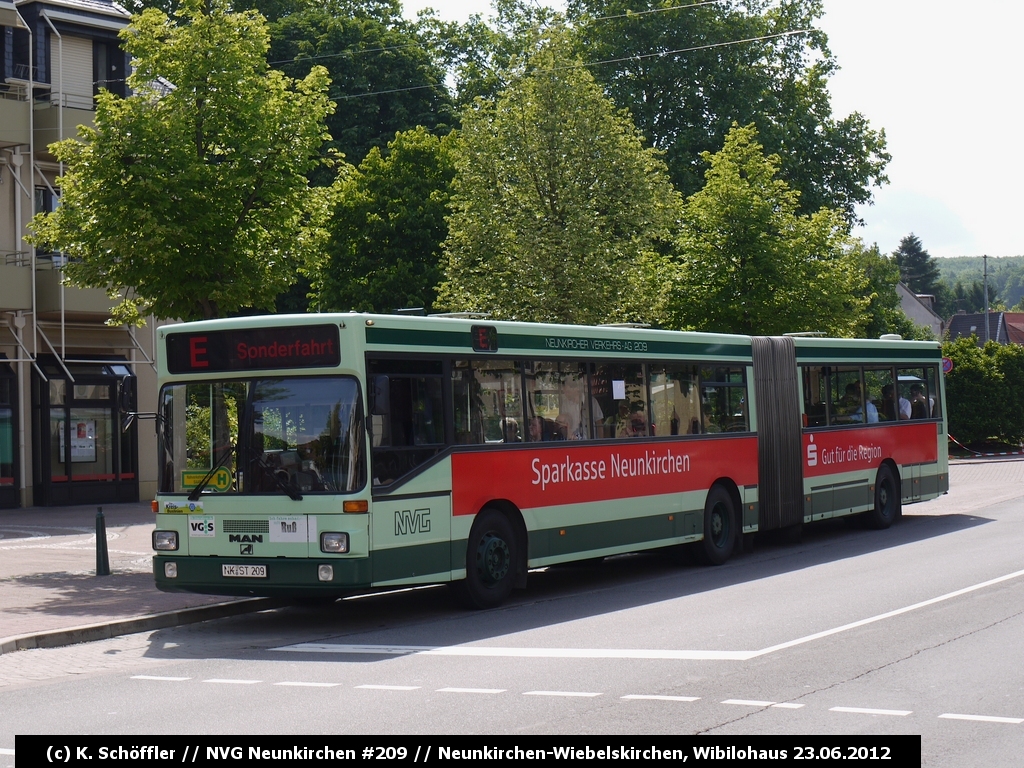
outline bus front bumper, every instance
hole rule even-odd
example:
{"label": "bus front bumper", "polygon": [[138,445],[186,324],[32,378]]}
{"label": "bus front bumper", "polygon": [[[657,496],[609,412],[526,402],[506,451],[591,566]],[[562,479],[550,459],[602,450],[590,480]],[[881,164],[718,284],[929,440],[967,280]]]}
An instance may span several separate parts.
{"label": "bus front bumper", "polygon": [[[335,558],[323,559],[193,557],[169,555],[155,555],[153,560],[156,587],[164,592],[187,592],[234,596],[302,597],[339,595],[370,587],[370,558],[347,559]],[[330,565],[334,571],[331,581],[321,581],[318,573],[320,565]],[[227,575],[241,571],[246,575]]]}

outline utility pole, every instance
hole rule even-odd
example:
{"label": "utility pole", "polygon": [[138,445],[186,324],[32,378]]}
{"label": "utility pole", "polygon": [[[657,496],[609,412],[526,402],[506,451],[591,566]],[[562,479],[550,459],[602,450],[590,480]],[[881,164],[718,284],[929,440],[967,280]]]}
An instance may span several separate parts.
{"label": "utility pole", "polygon": [[989,322],[989,307],[987,273],[987,255],[983,255],[983,279],[984,301],[984,315],[985,337],[985,343],[987,344],[990,339]]}

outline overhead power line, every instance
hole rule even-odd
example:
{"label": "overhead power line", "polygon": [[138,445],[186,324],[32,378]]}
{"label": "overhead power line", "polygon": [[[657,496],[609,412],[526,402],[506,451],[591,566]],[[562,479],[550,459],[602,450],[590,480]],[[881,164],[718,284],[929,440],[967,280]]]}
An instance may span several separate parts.
{"label": "overhead power line", "polygon": [[[612,59],[563,66],[548,71],[558,71],[568,69],[586,68],[595,66],[669,56],[742,44],[765,41],[809,33],[813,29],[807,28],[730,41],[707,44],[693,47],[633,55]],[[432,88],[442,88],[443,84],[438,83],[390,89],[357,94],[346,94],[330,95],[331,99],[345,100]]]}

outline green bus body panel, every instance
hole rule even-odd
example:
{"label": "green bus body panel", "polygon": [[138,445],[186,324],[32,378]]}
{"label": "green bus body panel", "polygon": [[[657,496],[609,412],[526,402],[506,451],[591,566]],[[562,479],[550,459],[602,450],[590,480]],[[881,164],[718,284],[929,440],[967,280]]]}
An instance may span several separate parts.
{"label": "green bus body panel", "polygon": [[701,533],[703,510],[637,517],[533,531],[530,536],[528,559],[534,561],[570,555],[585,555],[589,552],[625,547],[634,548],[638,545],[672,544],[674,539],[696,536]]}
{"label": "green bus body panel", "polygon": [[865,363],[895,364],[902,363],[929,363],[936,364],[941,362],[941,348],[938,342],[918,342],[902,341],[898,342],[864,339],[841,340],[806,337],[794,337],[796,357],[798,364],[816,363],[827,364],[848,363],[852,364]]}
{"label": "green bus body panel", "polygon": [[[498,325],[498,350],[492,354],[496,356],[507,356],[514,353],[543,352],[560,355],[596,357],[619,354],[630,356],[679,356],[748,359],[751,353],[750,344],[716,340],[698,341],[674,341],[652,338],[657,332],[651,332],[636,341],[628,340],[630,348],[623,348],[623,339],[610,331],[606,337],[596,336],[594,327],[586,329],[590,333],[578,333],[571,336],[563,335],[566,330],[546,332],[539,330],[533,334],[511,332],[502,329],[500,324],[480,320],[480,324]],[[385,328],[374,325],[366,328],[366,344],[376,346],[388,346],[442,348],[462,351],[468,354],[482,354],[473,351],[471,334],[468,328],[460,331],[432,329]],[[643,344],[642,349],[633,349],[633,343]]]}
{"label": "green bus body panel", "polygon": [[432,583],[448,580],[452,562],[451,542],[447,540],[441,542],[397,547],[375,551],[371,555],[370,559],[373,585],[379,586],[394,583]]}

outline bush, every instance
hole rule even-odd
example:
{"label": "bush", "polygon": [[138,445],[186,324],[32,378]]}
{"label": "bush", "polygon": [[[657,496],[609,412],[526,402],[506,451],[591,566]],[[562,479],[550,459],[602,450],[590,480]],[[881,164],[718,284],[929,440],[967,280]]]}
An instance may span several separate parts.
{"label": "bush", "polygon": [[995,440],[1018,445],[1024,437],[1024,347],[990,342],[983,347],[978,346],[976,336],[943,343],[943,354],[953,360],[953,369],[945,378],[949,433],[963,444]]}

